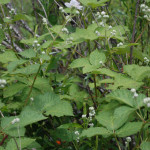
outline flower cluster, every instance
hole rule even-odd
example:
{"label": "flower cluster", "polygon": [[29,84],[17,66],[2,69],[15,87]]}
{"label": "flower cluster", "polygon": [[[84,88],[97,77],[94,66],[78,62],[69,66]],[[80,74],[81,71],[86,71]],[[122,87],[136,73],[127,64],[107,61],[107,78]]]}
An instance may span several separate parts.
{"label": "flower cluster", "polygon": [[35,40],[33,46],[33,47],[37,47],[35,46],[39,47],[40,45],[37,40]]}
{"label": "flower cluster", "polygon": [[44,25],[47,25],[48,23],[46,18],[43,18],[42,20]]}
{"label": "flower cluster", "polygon": [[150,97],[147,97],[143,99],[143,102],[148,106],[146,107],[150,107]]}
{"label": "flower cluster", "polygon": [[133,98],[137,98],[138,96],[137,92],[136,94],[136,89],[131,89],[131,91],[134,95]]}
{"label": "flower cluster", "polygon": [[95,31],[96,35],[99,36],[100,36],[100,32],[99,31]]}
{"label": "flower cluster", "polygon": [[95,16],[97,20],[102,19],[104,19],[109,18],[109,14],[108,16],[105,11],[100,12],[102,13],[98,12],[97,12]]}
{"label": "flower cluster", "polygon": [[116,30],[113,30],[111,33],[112,36],[115,36],[116,34]]}
{"label": "flower cluster", "polygon": [[83,6],[81,6],[79,2],[76,0],[71,0],[70,3],[65,3],[65,5],[69,8],[75,8],[79,10],[82,10]]}
{"label": "flower cluster", "polygon": [[63,28],[62,31],[64,33],[69,34],[69,32],[67,28]]}
{"label": "flower cluster", "polygon": [[144,57],[144,62],[148,64],[150,61],[147,57]]}
{"label": "flower cluster", "polygon": [[14,14],[15,13],[15,9],[11,8],[11,11],[10,9],[9,13]]}
{"label": "flower cluster", "polygon": [[3,88],[4,88],[7,83],[5,79],[0,79],[0,87]]}
{"label": "flower cluster", "polygon": [[70,22],[71,21],[71,17],[72,16],[68,15],[65,17],[67,22]]}
{"label": "flower cluster", "polygon": [[79,131],[75,131],[75,135],[77,135],[76,141],[79,142],[79,138],[80,140],[79,135]]}
{"label": "flower cluster", "polygon": [[66,44],[72,44],[73,38],[71,37],[66,39]]}
{"label": "flower cluster", "polygon": [[148,5],[142,4],[140,6],[142,12],[145,14],[144,17],[146,19],[149,21],[150,21],[150,7],[146,6]]}
{"label": "flower cluster", "polygon": [[123,46],[123,43],[121,41],[118,45],[117,43],[117,47]]}
{"label": "flower cluster", "polygon": [[63,13],[66,11],[62,8],[64,7],[59,7],[59,10]]}
{"label": "flower cluster", "polygon": [[19,118],[15,118],[15,119],[11,121],[11,124],[14,124],[20,122],[20,119]]}
{"label": "flower cluster", "polygon": [[[91,122],[92,121],[92,117],[96,116],[95,115],[95,111],[94,107],[89,107],[89,121]],[[95,125],[93,123],[89,123],[89,126],[92,127]]]}

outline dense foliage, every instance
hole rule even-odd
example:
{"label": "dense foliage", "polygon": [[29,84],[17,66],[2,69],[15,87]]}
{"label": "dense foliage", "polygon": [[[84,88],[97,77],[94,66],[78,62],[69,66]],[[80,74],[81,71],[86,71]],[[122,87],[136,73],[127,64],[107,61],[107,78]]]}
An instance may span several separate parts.
{"label": "dense foliage", "polygon": [[150,150],[150,0],[46,0],[0,0],[0,116],[0,150],[70,150],[138,150]]}

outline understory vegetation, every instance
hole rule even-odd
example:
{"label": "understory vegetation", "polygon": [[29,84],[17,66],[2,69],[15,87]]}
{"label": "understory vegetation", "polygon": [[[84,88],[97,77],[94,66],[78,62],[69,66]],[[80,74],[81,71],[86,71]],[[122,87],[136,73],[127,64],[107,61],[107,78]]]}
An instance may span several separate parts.
{"label": "understory vegetation", "polygon": [[150,150],[150,0],[0,0],[0,117],[0,150]]}

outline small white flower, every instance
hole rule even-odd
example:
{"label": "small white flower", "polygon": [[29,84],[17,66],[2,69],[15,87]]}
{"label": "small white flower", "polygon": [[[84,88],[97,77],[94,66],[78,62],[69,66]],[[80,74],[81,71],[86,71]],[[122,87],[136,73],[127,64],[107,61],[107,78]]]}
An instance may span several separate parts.
{"label": "small white flower", "polygon": [[45,54],[45,51],[42,51],[42,54]]}
{"label": "small white flower", "polygon": [[136,89],[131,89],[131,92],[134,93],[136,92]]}
{"label": "small white flower", "polygon": [[92,123],[90,123],[89,126],[92,127],[95,125]]}
{"label": "small white flower", "polygon": [[135,99],[136,97],[137,99],[138,95],[135,91],[134,96]]}
{"label": "small white flower", "polygon": [[99,31],[95,31],[95,33],[98,35],[96,36],[100,36],[100,32]]}
{"label": "small white flower", "polygon": [[89,110],[94,110],[94,107],[89,107]]}
{"label": "small white flower", "polygon": [[1,79],[0,82],[0,84],[7,84],[6,80],[5,79]]}
{"label": "small white flower", "polygon": [[141,4],[140,6],[141,8],[145,8],[145,4]]}
{"label": "small white flower", "polygon": [[82,115],[82,118],[86,118],[86,115]]}
{"label": "small white flower", "polygon": [[98,62],[101,64],[103,64],[103,61]]}
{"label": "small white flower", "polygon": [[123,45],[123,43],[121,41],[118,45],[117,43],[117,47],[119,47]]}
{"label": "small white flower", "polygon": [[75,131],[75,134],[78,135],[79,135],[79,131]]}
{"label": "small white flower", "polygon": [[96,23],[94,22],[96,21],[92,21],[92,24]]}
{"label": "small white flower", "polygon": [[127,142],[131,142],[131,137],[128,137],[126,138]]}
{"label": "small white flower", "polygon": [[68,22],[72,21],[71,20],[71,16],[70,15],[66,16],[67,23]]}
{"label": "small white flower", "polygon": [[63,10],[63,7],[59,7],[59,10]]}
{"label": "small white flower", "polygon": [[101,15],[105,15],[106,13],[107,12],[103,11],[102,10]]}
{"label": "small white flower", "polygon": [[84,7],[82,6],[81,6],[79,2],[76,0],[71,0],[70,3],[65,3],[65,4],[68,8],[72,8],[73,7],[80,10]]}
{"label": "small white flower", "polygon": [[105,25],[103,21],[99,23],[100,26],[105,27]]}
{"label": "small white flower", "polygon": [[37,46],[39,47],[40,45],[38,42]]}
{"label": "small white flower", "polygon": [[145,17],[147,20],[148,16],[149,15],[144,15],[144,19]]}
{"label": "small white flower", "polygon": [[150,103],[147,103],[147,107],[149,108],[150,107]]}
{"label": "small white flower", "polygon": [[19,118],[15,118],[15,119],[11,121],[11,124],[14,124],[20,122],[20,119]]}
{"label": "small white flower", "polygon": [[112,28],[111,24],[108,28],[109,30],[112,29]]}
{"label": "small white flower", "polygon": [[106,18],[109,18],[109,15],[105,15],[102,17]]}
{"label": "small white flower", "polygon": [[76,14],[80,14],[81,13],[77,10],[76,9]]}
{"label": "small white flower", "polygon": [[34,98],[32,97],[29,99],[32,101],[34,101]]}
{"label": "small white flower", "polygon": [[6,17],[6,19],[10,19],[10,17]]}
{"label": "small white flower", "polygon": [[36,44],[39,42],[36,40],[33,42]]}
{"label": "small white flower", "polygon": [[1,83],[0,87],[3,88],[6,86],[2,84]]}
{"label": "small white flower", "polygon": [[43,24],[47,24],[47,19],[45,18],[42,19],[43,23]]}

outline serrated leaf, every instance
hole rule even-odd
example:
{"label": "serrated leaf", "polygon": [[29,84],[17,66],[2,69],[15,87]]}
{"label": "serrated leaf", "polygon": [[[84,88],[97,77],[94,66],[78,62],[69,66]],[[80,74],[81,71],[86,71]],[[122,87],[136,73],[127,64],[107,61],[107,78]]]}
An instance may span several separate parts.
{"label": "serrated leaf", "polygon": [[83,130],[80,136],[81,137],[88,137],[88,138],[92,137],[96,135],[100,135],[109,136],[113,134],[113,132],[106,129],[107,128],[99,127],[92,127],[90,128],[89,128],[85,130]]}
{"label": "serrated leaf", "polygon": [[150,142],[147,142],[143,141],[140,146],[141,150],[149,150],[150,148]]}
{"label": "serrated leaf", "polygon": [[8,63],[9,62],[18,60],[14,52],[12,51],[5,51],[5,53],[0,54],[0,62],[4,63]]}
{"label": "serrated leaf", "polygon": [[[20,144],[21,145],[21,149],[25,148],[29,145],[35,141],[35,139],[27,138],[20,138],[16,139],[16,141],[15,143],[15,141],[12,137],[7,144],[6,149],[7,150],[18,150],[17,145],[16,147],[16,143],[17,141],[17,144],[20,148]],[[20,143],[21,141],[21,144]]]}
{"label": "serrated leaf", "polygon": [[125,65],[124,68],[124,72],[128,73],[133,79],[137,81],[141,81],[146,77],[150,77],[150,67],[144,66],[139,66],[134,64],[132,65]]}
{"label": "serrated leaf", "polygon": [[111,93],[107,95],[107,98],[112,100],[116,100],[120,102],[128,105],[132,107],[134,106],[133,93],[131,91],[127,90],[116,90]]}
{"label": "serrated leaf", "polygon": [[0,0],[0,4],[6,4],[10,2],[10,0]]}
{"label": "serrated leaf", "polygon": [[97,50],[93,51],[90,55],[90,63],[93,65],[98,67],[101,66],[100,61],[102,61],[102,63],[105,63],[106,59],[106,57],[104,53],[101,53]]}
{"label": "serrated leaf", "polygon": [[44,95],[40,95],[34,99],[33,106],[38,109],[42,112],[46,112],[47,115],[58,116],[58,117],[63,116],[73,116],[73,112],[72,107],[70,103],[62,100],[60,100],[60,97],[52,92],[48,92],[50,93],[45,93]]}
{"label": "serrated leaf", "polygon": [[135,134],[140,131],[141,128],[143,123],[141,122],[130,122],[126,124],[123,126],[123,127],[116,131],[117,136],[122,137],[130,136],[134,134]]}
{"label": "serrated leaf", "polygon": [[19,54],[24,57],[27,58],[31,58],[36,57],[36,52],[32,49],[28,49],[24,51],[23,51],[20,53]]}
{"label": "serrated leaf", "polygon": [[38,70],[40,66],[40,64],[34,64],[30,65],[26,67],[19,69],[18,69],[11,73],[14,74],[21,74],[28,75],[37,73]]}
{"label": "serrated leaf", "polygon": [[4,98],[10,97],[16,94],[26,87],[26,85],[21,83],[17,83],[13,84],[5,88],[3,92]]}
{"label": "serrated leaf", "polygon": [[76,68],[83,67],[89,64],[89,62],[88,58],[80,58],[75,60],[70,64],[70,68]]}

